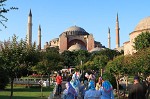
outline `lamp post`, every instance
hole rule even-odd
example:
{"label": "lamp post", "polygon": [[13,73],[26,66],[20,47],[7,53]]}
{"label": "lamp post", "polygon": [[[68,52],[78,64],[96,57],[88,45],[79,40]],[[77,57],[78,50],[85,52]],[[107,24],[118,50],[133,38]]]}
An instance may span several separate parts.
{"label": "lamp post", "polygon": [[81,75],[83,73],[82,68],[82,59],[81,62]]}
{"label": "lamp post", "polygon": [[103,72],[102,74],[103,70],[102,68],[101,71],[101,78],[102,76]]}

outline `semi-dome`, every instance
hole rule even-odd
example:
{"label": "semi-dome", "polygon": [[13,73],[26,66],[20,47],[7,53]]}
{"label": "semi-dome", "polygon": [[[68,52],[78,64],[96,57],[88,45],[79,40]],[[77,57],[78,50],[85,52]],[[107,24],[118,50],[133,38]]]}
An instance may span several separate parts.
{"label": "semi-dome", "polygon": [[61,34],[70,35],[88,35],[90,34],[86,32],[83,28],[76,26],[72,26],[68,28]]}
{"label": "semi-dome", "polygon": [[86,50],[87,50],[85,47],[77,43],[75,44],[71,46],[70,46],[68,50],[71,51]]}
{"label": "semi-dome", "polygon": [[104,48],[96,47],[94,48],[90,51],[91,53],[100,51],[106,49]]}
{"label": "semi-dome", "polygon": [[150,16],[148,17],[147,17],[141,20],[136,27],[134,31],[144,30],[149,29],[150,29]]}

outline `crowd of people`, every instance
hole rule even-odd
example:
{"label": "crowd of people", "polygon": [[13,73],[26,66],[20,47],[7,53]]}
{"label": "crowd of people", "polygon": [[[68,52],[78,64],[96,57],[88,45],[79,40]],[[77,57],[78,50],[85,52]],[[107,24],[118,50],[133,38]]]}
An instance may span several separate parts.
{"label": "crowd of people", "polygon": [[[76,72],[70,77],[68,77],[67,81],[66,85],[65,83],[66,88],[63,92],[63,94],[62,98],[65,99],[114,99],[113,88],[110,82],[106,80],[105,80],[101,77],[99,77],[97,84],[96,82],[96,78],[94,74],[90,74],[86,73],[84,77],[84,81],[82,82],[80,82],[80,76],[82,76],[78,73],[80,72]],[[61,90],[61,85],[60,87],[62,79],[60,76],[60,74],[58,74],[56,78],[56,82],[59,86],[58,85],[56,93],[59,95]]]}
{"label": "crowd of people", "polygon": [[[84,76],[84,81],[82,82],[80,82],[80,74],[77,72],[76,72],[70,77],[68,77],[67,82],[65,85],[66,87],[67,88],[63,91],[62,96],[63,99],[114,99],[114,95],[113,88],[110,82],[104,78],[102,77],[98,77],[98,79],[96,82],[96,78],[94,74],[90,74],[86,73]],[[134,78],[134,83],[132,87],[129,91],[129,94],[128,99],[147,99],[143,97],[145,97],[145,93],[146,93],[144,88],[139,82],[139,78],[137,77]],[[56,93],[58,94],[56,95],[60,95],[62,90],[61,84],[62,82],[62,78],[59,73],[56,78],[56,81],[58,85]]]}

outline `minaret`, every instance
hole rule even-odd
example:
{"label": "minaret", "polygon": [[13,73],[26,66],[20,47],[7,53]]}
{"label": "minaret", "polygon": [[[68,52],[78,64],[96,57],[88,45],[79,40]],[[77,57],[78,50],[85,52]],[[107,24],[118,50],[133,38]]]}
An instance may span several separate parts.
{"label": "minaret", "polygon": [[116,25],[116,48],[120,47],[120,44],[119,31],[120,30],[119,25],[118,14],[117,12]]}
{"label": "minaret", "polygon": [[29,14],[28,19],[28,23],[27,36],[27,44],[30,45],[32,44],[32,17],[31,8]]}
{"label": "minaret", "polygon": [[41,26],[39,24],[38,33],[38,49],[41,50]]}
{"label": "minaret", "polygon": [[111,41],[110,32],[110,28],[108,26],[108,47],[110,50],[111,46]]}

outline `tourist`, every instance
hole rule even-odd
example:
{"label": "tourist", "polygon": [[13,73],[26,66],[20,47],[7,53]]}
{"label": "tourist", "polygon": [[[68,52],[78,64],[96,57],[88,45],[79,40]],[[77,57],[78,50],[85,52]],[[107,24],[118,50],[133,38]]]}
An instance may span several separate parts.
{"label": "tourist", "polygon": [[62,84],[61,86],[62,82],[62,77],[60,73],[57,73],[56,80],[56,95],[60,95],[62,90]]}
{"label": "tourist", "polygon": [[84,82],[85,90],[89,89],[88,88],[88,82],[89,74],[87,73],[86,72],[84,78]]}
{"label": "tourist", "polygon": [[72,81],[71,79],[70,83],[75,90],[76,90],[77,94],[79,94],[80,84],[79,78],[77,76],[75,72],[72,76]]}
{"label": "tourist", "polygon": [[145,90],[142,84],[140,84],[140,80],[139,76],[135,76],[134,79],[134,83],[131,88],[130,87],[128,99],[146,99],[145,96],[146,92],[145,94]]}
{"label": "tourist", "polygon": [[96,90],[99,90],[102,84],[102,77],[100,77],[99,76],[98,81],[96,84]]}
{"label": "tourist", "polygon": [[95,90],[95,83],[92,79],[89,83],[88,88],[89,89],[85,92],[84,99],[100,99],[100,92],[97,90]]}
{"label": "tourist", "polygon": [[114,99],[113,88],[110,82],[106,80],[105,81],[102,77],[102,86],[100,87],[100,91],[101,99]]}
{"label": "tourist", "polygon": [[77,93],[70,83],[70,78],[67,79],[66,88],[63,92],[63,99],[77,99]]}
{"label": "tourist", "polygon": [[89,81],[93,80],[95,83],[95,78],[96,78],[94,74],[90,74],[89,77]]}

